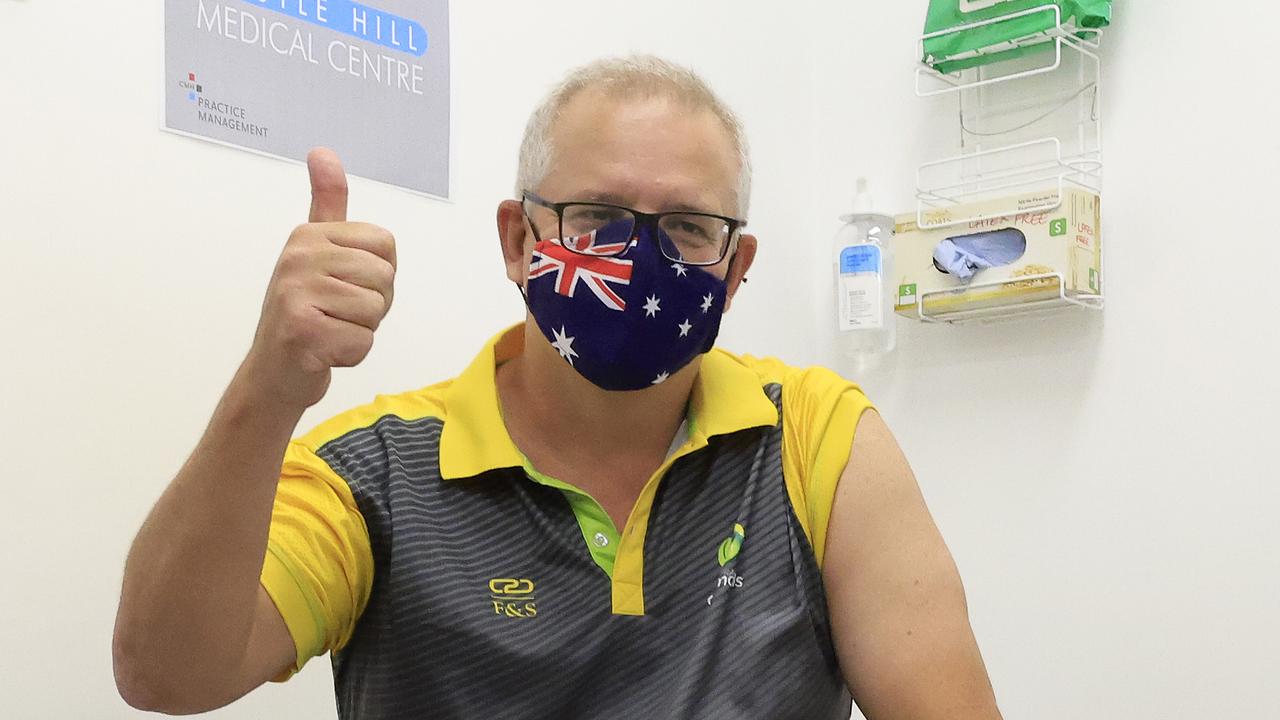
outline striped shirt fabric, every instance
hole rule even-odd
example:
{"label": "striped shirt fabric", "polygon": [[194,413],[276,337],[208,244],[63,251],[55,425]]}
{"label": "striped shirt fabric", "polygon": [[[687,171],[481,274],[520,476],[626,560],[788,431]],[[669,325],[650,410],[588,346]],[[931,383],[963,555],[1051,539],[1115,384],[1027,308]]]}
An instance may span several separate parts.
{"label": "striped shirt fabric", "polygon": [[821,368],[802,369],[715,349],[703,356],[686,417],[686,436],[646,484],[625,526],[619,529],[590,494],[539,472],[517,449],[503,426],[493,377],[497,365],[522,351],[523,325],[496,336],[458,379],[387,397],[332,418],[290,444],[283,464],[262,579],[296,643],[298,662],[283,681],[311,657],[330,652],[341,718],[848,718],[852,706],[835,655],[821,575],[826,529],[837,481],[847,460],[858,418],[871,405],[856,386]]}

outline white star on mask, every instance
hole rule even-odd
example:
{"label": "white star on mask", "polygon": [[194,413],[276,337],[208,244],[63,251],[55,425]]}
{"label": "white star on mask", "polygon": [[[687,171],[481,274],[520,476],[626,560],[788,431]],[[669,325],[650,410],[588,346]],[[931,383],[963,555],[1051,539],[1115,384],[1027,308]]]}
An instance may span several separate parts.
{"label": "white star on mask", "polygon": [[656,312],[660,311],[659,300],[656,296],[650,296],[646,298],[646,303],[643,308],[646,312],[646,316],[651,317],[656,317]]}
{"label": "white star on mask", "polygon": [[651,383],[651,385],[655,385],[660,384],[669,378],[669,372],[661,372]]}
{"label": "white star on mask", "polygon": [[708,313],[713,303],[713,297],[710,293],[703,298],[703,303],[701,307],[704,314]]}
{"label": "white star on mask", "polygon": [[677,262],[672,264],[672,267],[675,269],[677,277],[684,276],[687,272],[685,266]]}
{"label": "white star on mask", "polygon": [[680,328],[680,336],[683,337],[687,336],[688,333],[692,326],[687,319],[681,324],[677,326]]}
{"label": "white star on mask", "polygon": [[558,331],[552,331],[556,339],[552,344],[558,351],[562,358],[566,359],[573,366],[573,358],[579,356],[572,348],[572,342],[576,339],[573,337],[568,337],[564,326]]}

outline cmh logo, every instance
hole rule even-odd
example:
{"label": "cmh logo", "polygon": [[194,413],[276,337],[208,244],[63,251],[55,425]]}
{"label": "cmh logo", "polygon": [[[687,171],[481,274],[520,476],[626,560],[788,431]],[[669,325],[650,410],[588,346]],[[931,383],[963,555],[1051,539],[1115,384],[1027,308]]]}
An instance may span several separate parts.
{"label": "cmh logo", "polygon": [[187,98],[190,102],[196,102],[198,96],[202,91],[202,85],[197,82],[197,78],[195,72],[188,72],[186,79],[178,81],[179,86],[188,91]]}

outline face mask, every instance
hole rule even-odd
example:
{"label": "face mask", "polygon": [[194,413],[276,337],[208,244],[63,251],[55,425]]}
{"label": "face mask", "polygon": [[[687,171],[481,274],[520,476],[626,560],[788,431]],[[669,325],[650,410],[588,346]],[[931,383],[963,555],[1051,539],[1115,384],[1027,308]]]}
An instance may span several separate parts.
{"label": "face mask", "polygon": [[[606,226],[585,236],[541,240],[535,245],[525,297],[527,305],[540,330],[565,361],[589,381],[607,391],[639,390],[662,382],[700,354],[710,350],[717,335],[727,293],[727,283],[699,267],[676,263],[663,256],[658,243],[674,246],[661,229],[651,224],[638,225],[634,237],[627,237],[630,221]],[[607,257],[619,250],[620,242],[631,245],[621,256]]]}

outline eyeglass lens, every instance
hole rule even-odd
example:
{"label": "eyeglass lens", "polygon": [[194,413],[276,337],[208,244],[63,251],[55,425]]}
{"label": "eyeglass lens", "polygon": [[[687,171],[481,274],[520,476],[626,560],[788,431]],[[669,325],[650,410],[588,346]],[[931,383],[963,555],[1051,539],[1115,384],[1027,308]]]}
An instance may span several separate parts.
{"label": "eyeglass lens", "polygon": [[[566,247],[574,251],[606,256],[620,254],[625,251],[636,225],[636,215],[625,209],[595,205],[571,204],[563,207],[561,237]],[[722,259],[730,239],[730,228],[728,223],[718,218],[689,213],[674,213],[660,217],[659,244],[664,255],[671,260],[692,264],[715,264]]]}

